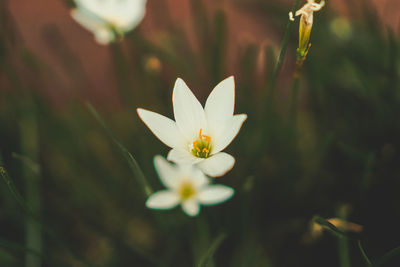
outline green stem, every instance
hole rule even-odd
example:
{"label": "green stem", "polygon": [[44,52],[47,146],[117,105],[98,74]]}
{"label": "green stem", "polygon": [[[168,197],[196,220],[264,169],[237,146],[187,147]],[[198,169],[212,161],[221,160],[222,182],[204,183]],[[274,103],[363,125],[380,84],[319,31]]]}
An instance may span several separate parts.
{"label": "green stem", "polygon": [[[269,109],[273,101],[274,95],[275,93],[276,81],[282,66],[283,61],[286,51],[289,40],[291,30],[293,26],[293,22],[289,19],[288,20],[283,39],[279,56],[276,64],[270,81],[268,84],[268,90],[266,94],[265,94],[267,106],[268,110]],[[296,10],[299,2],[299,0],[294,0],[291,10],[292,13],[295,13]]]}
{"label": "green stem", "polygon": [[[20,131],[20,141],[21,151],[23,155],[26,155],[35,162],[37,162],[39,157],[38,136],[38,130],[36,116],[36,111],[34,103],[32,100],[27,100],[21,111],[21,116],[19,125]],[[26,202],[30,210],[36,215],[38,220],[41,221],[41,205],[40,182],[40,174],[31,170],[26,164],[22,164],[22,173],[24,178]],[[37,224],[33,218],[28,216],[25,223],[25,238],[26,236],[25,244],[27,248],[33,249],[41,253],[43,245],[42,238],[42,233],[40,225]],[[27,252],[25,260],[25,267],[38,267],[42,265],[41,259],[36,255]]]}
{"label": "green stem", "polygon": [[115,43],[110,46],[112,52],[116,77],[119,89],[121,103],[128,105],[130,103],[129,101],[133,98],[130,84],[129,75],[128,65],[125,59],[120,43]]}
{"label": "green stem", "polygon": [[[338,244],[338,250],[340,266],[343,267],[350,267],[351,265],[350,252],[349,243],[350,239],[346,237],[342,236],[338,237],[338,241],[337,246]],[[340,206],[337,212],[337,215],[340,219],[347,220],[348,214],[348,212],[346,206]]]}
{"label": "green stem", "polygon": [[299,92],[298,91],[299,87],[300,73],[300,68],[296,63],[296,68],[295,72],[293,76],[291,91],[291,101],[289,117],[290,124],[294,127],[296,123],[297,114],[298,100],[298,96]]}

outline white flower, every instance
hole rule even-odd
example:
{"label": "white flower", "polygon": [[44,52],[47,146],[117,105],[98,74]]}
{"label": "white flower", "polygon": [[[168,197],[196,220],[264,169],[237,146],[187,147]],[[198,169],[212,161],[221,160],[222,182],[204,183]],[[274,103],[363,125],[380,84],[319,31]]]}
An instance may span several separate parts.
{"label": "white flower", "polygon": [[212,177],[222,176],[233,167],[235,160],[231,155],[221,151],[227,147],[236,136],[243,123],[247,119],[247,114],[233,115],[235,94],[234,83],[234,79],[232,75],[218,84],[210,94],[206,102],[204,109],[182,79],[178,78],[174,86],[172,99],[175,121],[154,112],[142,109],[137,109],[138,115],[150,129],[163,143],[172,148],[168,155],[167,159],[179,164],[195,164],[206,174]]}
{"label": "white flower", "polygon": [[146,202],[146,207],[153,209],[171,209],[181,204],[183,211],[190,216],[195,216],[199,214],[200,210],[200,205],[212,205],[224,202],[233,196],[234,192],[232,188],[222,185],[210,185],[209,179],[198,169],[192,165],[173,165],[168,162],[161,156],[155,156],[154,163],[160,179],[163,184],[167,189],[156,192],[149,197]]}
{"label": "white flower", "polygon": [[128,32],[137,26],[144,16],[145,12],[146,0],[75,0],[77,8],[73,9],[71,12],[71,16],[79,23],[88,30],[92,31],[95,36],[97,42],[101,44],[107,44],[116,40],[116,34],[121,36],[125,33]]}

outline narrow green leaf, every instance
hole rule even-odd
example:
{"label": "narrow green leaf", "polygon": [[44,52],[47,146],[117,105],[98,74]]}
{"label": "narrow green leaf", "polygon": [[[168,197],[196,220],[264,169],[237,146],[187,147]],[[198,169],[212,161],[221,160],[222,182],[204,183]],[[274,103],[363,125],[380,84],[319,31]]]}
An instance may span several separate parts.
{"label": "narrow green leaf", "polygon": [[200,259],[197,265],[197,267],[202,267],[207,266],[208,261],[212,258],[214,254],[219,247],[222,242],[227,236],[225,233],[222,233],[218,236],[217,236],[210,246],[208,250],[206,252]]}
{"label": "narrow green leaf", "polygon": [[44,258],[43,254],[38,251],[26,247],[17,243],[9,241],[2,239],[0,239],[0,246],[6,248],[12,249],[13,250],[20,251],[33,254],[40,258]]}
{"label": "narrow green leaf", "polygon": [[[39,217],[32,211],[26,203],[25,200],[19,192],[15,185],[13,181],[8,174],[6,170],[2,165],[4,165],[1,156],[0,157],[0,174],[7,185],[10,191],[18,203],[23,209],[27,216],[35,220],[35,224],[39,226],[43,232],[49,236],[53,240],[62,248],[66,250],[68,254],[83,263],[87,266],[93,266],[77,255],[68,248],[54,232],[49,226],[47,226],[41,222]],[[0,246],[2,245],[0,241]]]}
{"label": "narrow green leaf", "polygon": [[393,258],[397,256],[400,256],[400,246],[391,250],[382,257],[376,264],[370,266],[378,267],[381,266],[386,263]]}
{"label": "narrow green leaf", "polygon": [[146,178],[137,162],[133,156],[131,154],[122,144],[116,136],[106,125],[104,121],[100,116],[93,106],[89,103],[86,104],[86,105],[89,111],[95,118],[100,124],[115,144],[116,144],[127,161],[131,170],[136,178],[137,178],[143,189],[147,197],[151,195],[152,194],[152,190],[146,179]]}
{"label": "narrow green leaf", "polygon": [[[281,47],[279,56],[273,72],[273,74],[268,85],[267,91],[265,94],[268,105],[267,109],[268,107],[267,112],[269,112],[269,107],[272,102],[274,96],[276,83],[277,78],[282,66],[287,47],[289,40],[291,30],[293,26],[293,22],[288,18],[288,21],[286,26],[284,35]],[[291,10],[292,13],[295,13],[296,10],[299,2],[299,0],[294,0]]]}
{"label": "narrow green leaf", "polygon": [[361,253],[364,259],[367,264],[367,266],[372,266],[372,264],[367,255],[366,254],[365,250],[364,250],[360,240],[358,240],[357,243]]}
{"label": "narrow green leaf", "polygon": [[[25,205],[25,201],[17,189],[14,183],[10,177],[9,176],[5,168],[6,167],[0,166],[0,174],[7,185],[11,193],[18,203],[20,205],[25,209],[29,210],[26,204]],[[1,158],[0,159],[0,165],[3,165]]]}
{"label": "narrow green leaf", "polygon": [[12,157],[19,160],[29,168],[33,173],[39,175],[41,171],[40,165],[36,162],[34,161],[30,158],[26,156],[13,152],[12,155]]}

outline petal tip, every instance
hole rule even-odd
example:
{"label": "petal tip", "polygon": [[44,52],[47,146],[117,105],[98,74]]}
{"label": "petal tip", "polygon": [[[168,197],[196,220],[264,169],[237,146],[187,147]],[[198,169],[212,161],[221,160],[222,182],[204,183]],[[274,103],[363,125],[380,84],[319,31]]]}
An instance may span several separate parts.
{"label": "petal tip", "polygon": [[175,82],[174,89],[174,90],[178,88],[181,88],[182,84],[184,86],[186,86],[186,84],[184,80],[182,78],[178,77]]}
{"label": "petal tip", "polygon": [[137,108],[136,111],[139,117],[143,120],[142,115],[143,117],[143,113],[147,112],[146,111],[145,109],[141,108]]}
{"label": "petal tip", "polygon": [[234,82],[235,82],[235,78],[234,75],[232,75],[228,77],[224,80],[228,80]]}

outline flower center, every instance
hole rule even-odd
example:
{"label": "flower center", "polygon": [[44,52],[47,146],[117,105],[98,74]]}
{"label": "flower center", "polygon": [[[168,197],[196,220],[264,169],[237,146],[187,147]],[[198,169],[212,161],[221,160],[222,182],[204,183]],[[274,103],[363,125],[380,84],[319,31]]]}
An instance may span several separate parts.
{"label": "flower center", "polygon": [[206,135],[203,135],[202,133],[202,129],[200,129],[198,139],[193,142],[191,146],[191,151],[194,156],[201,158],[207,158],[211,152],[212,147],[211,146],[211,137]]}
{"label": "flower center", "polygon": [[187,200],[191,198],[195,195],[196,191],[192,183],[188,182],[183,182],[185,183],[182,183],[179,189],[179,195],[182,200]]}

